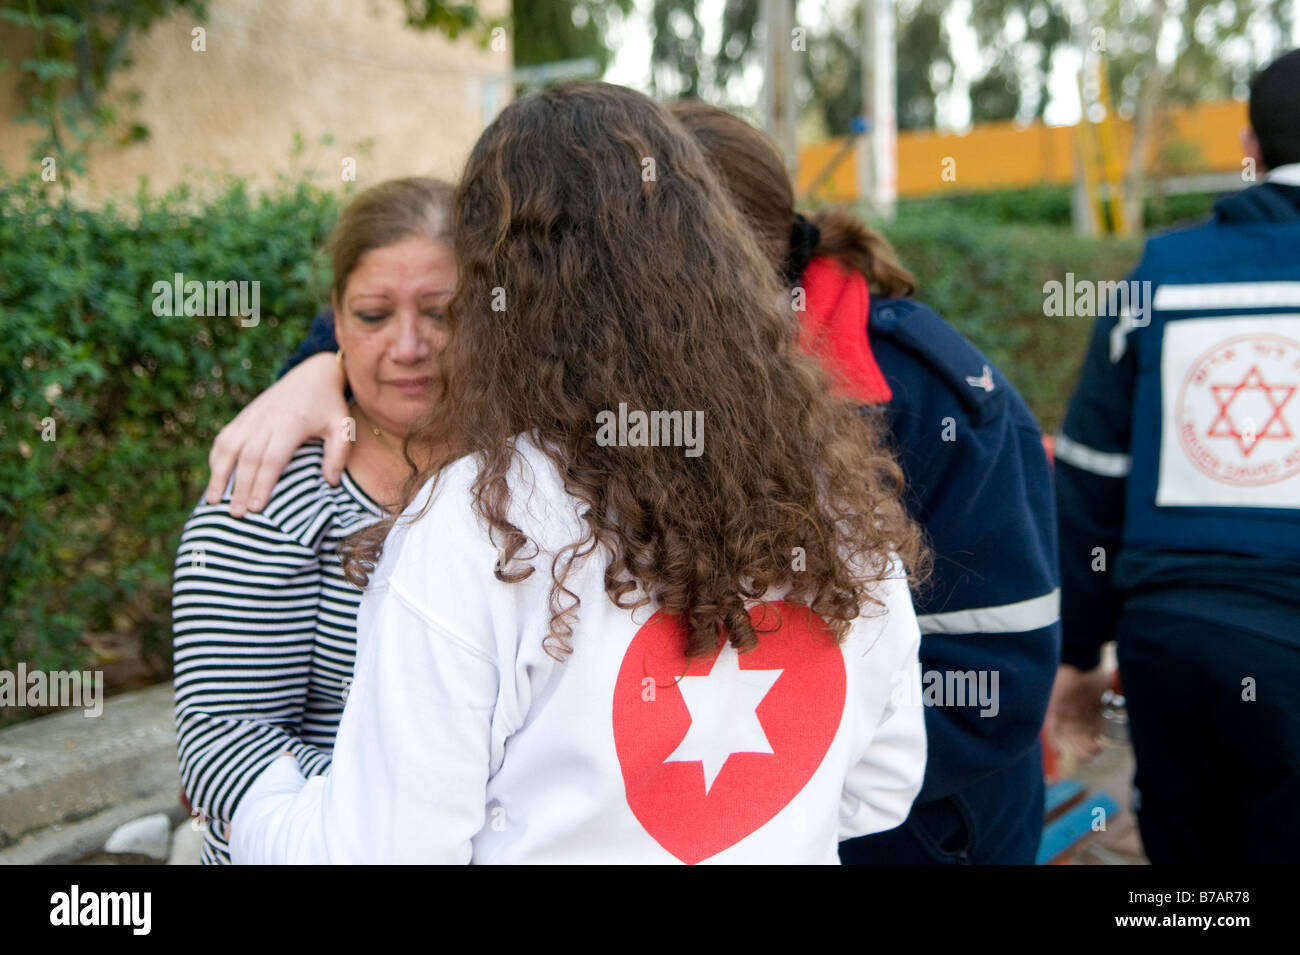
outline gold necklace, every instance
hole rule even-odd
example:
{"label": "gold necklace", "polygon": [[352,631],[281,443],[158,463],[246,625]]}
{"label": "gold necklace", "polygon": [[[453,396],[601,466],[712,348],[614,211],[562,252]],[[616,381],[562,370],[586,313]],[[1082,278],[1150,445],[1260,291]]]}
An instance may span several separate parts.
{"label": "gold necklace", "polygon": [[401,449],[392,445],[386,435],[377,427],[373,425],[363,411],[358,410],[366,425],[371,431],[373,435],[379,439],[381,443],[405,463],[406,458]]}

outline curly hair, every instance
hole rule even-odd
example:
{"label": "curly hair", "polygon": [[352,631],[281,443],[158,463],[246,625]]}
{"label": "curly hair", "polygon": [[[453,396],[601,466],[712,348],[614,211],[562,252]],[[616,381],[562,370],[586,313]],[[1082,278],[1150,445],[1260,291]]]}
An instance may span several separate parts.
{"label": "curly hair", "polygon": [[[608,597],[624,610],[652,602],[685,622],[689,656],[715,652],[724,637],[743,652],[759,639],[746,605],[775,590],[821,615],[838,642],[874,598],[870,585],[888,575],[894,554],[909,568],[923,560],[921,534],[900,506],[901,472],[885,447],[882,423],[833,395],[818,363],[798,352],[796,319],[769,262],[692,137],[661,106],[639,93],[605,83],[583,82],[539,92],[510,104],[479,138],[457,190],[454,235],[460,285],[449,307],[450,333],[438,411],[417,429],[430,445],[449,448],[442,460],[407,481],[408,502],[442,464],[470,454],[477,460],[471,502],[504,555],[496,576],[508,584],[528,577],[538,550],[507,517],[515,437],[528,433],[556,467],[568,491],[584,504],[584,535],[552,555],[548,653],[568,652],[580,600],[564,584],[575,563],[602,547],[612,556],[603,580]],[[688,457],[680,448],[610,446],[597,440],[597,415],[620,406],[703,412],[709,437],[701,455]],[[349,579],[363,587],[379,558],[391,518],[356,535],[344,554]]]}

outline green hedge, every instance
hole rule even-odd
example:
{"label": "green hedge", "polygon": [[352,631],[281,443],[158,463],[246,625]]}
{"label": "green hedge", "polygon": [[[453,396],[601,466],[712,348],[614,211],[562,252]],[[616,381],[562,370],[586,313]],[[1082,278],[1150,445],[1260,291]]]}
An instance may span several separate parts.
{"label": "green hedge", "polygon": [[[208,447],[217,430],[272,379],[283,359],[301,339],[327,285],[327,265],[318,251],[337,214],[341,199],[310,186],[285,186],[256,198],[236,182],[205,198],[182,189],[156,199],[141,195],[100,210],[81,209],[41,182],[0,180],[0,485],[0,668],[77,669],[99,665],[94,635],[112,632],[138,634],[159,678],[169,670],[169,581],[181,527],[206,484]],[[1050,427],[1057,421],[1088,330],[1087,319],[1044,319],[1042,284],[1067,272],[1098,279],[1121,277],[1136,259],[1137,243],[1088,241],[1058,230],[988,224],[957,215],[903,215],[886,230],[921,281],[920,297],[950,319],[1002,366]],[[259,281],[261,317],[256,327],[242,327],[238,317],[154,315],[154,282],[170,282],[176,272],[196,281]],[[41,440],[45,419],[55,422],[54,440]]]}
{"label": "green hedge", "polygon": [[[225,184],[214,198],[201,199],[182,187],[156,199],[143,194],[95,212],[73,204],[50,184],[25,179],[0,181],[0,511],[0,669],[13,669],[19,659],[32,668],[76,669],[104,662],[91,648],[94,633],[134,632],[159,676],[169,671],[169,595],[171,568],[182,525],[206,484],[208,447],[220,425],[271,381],[281,361],[302,337],[326,284],[318,249],[337,215],[338,198],[306,185],[255,199],[240,183]],[[171,282],[178,271],[189,281],[259,281],[259,324],[245,328],[238,317],[154,315],[154,282]]]}
{"label": "green hedge", "polygon": [[[901,200],[898,204],[899,215],[906,217],[959,213],[977,219],[995,223],[1068,227],[1072,220],[1072,189],[1068,186],[1042,186],[1023,189],[970,192]],[[1149,231],[1158,231],[1208,217],[1219,193],[1189,193],[1165,197],[1149,196],[1144,203],[1144,220]]]}
{"label": "green hedge", "polygon": [[883,228],[904,262],[916,275],[919,287],[917,298],[934,308],[973,341],[1013,382],[1038,416],[1045,430],[1052,431],[1059,425],[1092,328],[1091,317],[1047,317],[1044,313],[1044,283],[1054,280],[1064,282],[1069,271],[1079,280],[1107,281],[1124,278],[1138,262],[1142,241],[1133,239],[1089,239],[1062,229],[992,223],[962,214],[938,211],[923,215],[905,211]]}

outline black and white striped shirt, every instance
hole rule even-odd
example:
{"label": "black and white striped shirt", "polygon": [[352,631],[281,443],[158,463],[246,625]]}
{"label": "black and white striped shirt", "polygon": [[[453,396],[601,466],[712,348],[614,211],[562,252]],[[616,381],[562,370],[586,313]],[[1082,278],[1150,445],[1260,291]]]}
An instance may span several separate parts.
{"label": "black and white striped shirt", "polygon": [[357,611],[362,592],[344,579],[336,548],[344,538],[383,517],[383,511],[344,470],[339,487],[328,486],[322,475],[323,447],[313,442],[297,450],[261,513],[234,519],[228,511],[233,479],[219,505],[201,501],[185,525],[175,565],[172,596],[175,706],[181,776],[193,809],[209,817],[201,858],[204,863],[229,863],[226,827],[241,797],[259,773],[286,749],[295,754],[308,777],[327,770],[355,660]]}

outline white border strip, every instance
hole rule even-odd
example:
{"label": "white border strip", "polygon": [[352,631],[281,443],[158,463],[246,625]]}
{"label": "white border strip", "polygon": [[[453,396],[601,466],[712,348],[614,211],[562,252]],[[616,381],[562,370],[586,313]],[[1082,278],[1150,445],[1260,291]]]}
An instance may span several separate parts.
{"label": "white border strip", "polygon": [[1199,284],[1162,284],[1156,289],[1153,303],[1156,310],[1172,311],[1183,310],[1245,308],[1300,307],[1300,282],[1290,281],[1273,282],[1250,282]]}
{"label": "white border strip", "polygon": [[1128,476],[1131,470],[1131,455],[1112,452],[1103,452],[1073,441],[1062,433],[1055,436],[1054,445],[1054,458],[1080,469],[1102,476],[1119,478]]}
{"label": "white border strip", "polygon": [[917,616],[921,633],[945,633],[949,634],[1027,632],[1050,626],[1060,619],[1060,590],[1058,588],[1041,596],[1011,604],[938,614]]}

